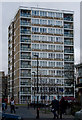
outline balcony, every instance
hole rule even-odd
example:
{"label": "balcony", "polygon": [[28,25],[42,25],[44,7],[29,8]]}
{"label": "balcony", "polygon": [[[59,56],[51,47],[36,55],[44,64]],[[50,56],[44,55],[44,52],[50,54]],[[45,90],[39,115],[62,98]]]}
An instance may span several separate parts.
{"label": "balcony", "polygon": [[29,38],[21,38],[21,42],[24,42],[31,43],[31,39]]}
{"label": "balcony", "polygon": [[64,20],[69,21],[73,21],[73,17],[68,15],[66,15],[65,17],[64,15]]}
{"label": "balcony", "polygon": [[25,22],[21,21],[20,25],[21,23],[21,25],[30,26],[32,24],[29,22]]}
{"label": "balcony", "polygon": [[67,70],[72,70],[75,69],[71,66],[64,66],[64,69]]}
{"label": "balcony", "polygon": [[73,29],[73,25],[68,24],[64,24],[64,28]]}
{"label": "balcony", "polygon": [[65,49],[64,52],[65,53],[74,53],[74,51],[73,50],[69,50]]}
{"label": "balcony", "polygon": [[21,13],[20,16],[23,17],[31,17],[31,14],[23,13]]}
{"label": "balcony", "polygon": [[73,42],[71,41],[64,41],[64,44],[67,45],[73,45]]}
{"label": "balcony", "polygon": [[22,81],[21,86],[27,86],[31,85],[31,82],[29,82],[25,83],[27,82],[23,83]]}
{"label": "balcony", "polygon": [[21,51],[31,51],[31,48],[23,47],[21,47]]}
{"label": "balcony", "polygon": [[21,68],[31,68],[31,65],[27,64],[25,65],[21,65]]}
{"label": "balcony", "polygon": [[31,74],[29,73],[21,73],[20,76],[23,77],[31,77]]}
{"label": "balcony", "polygon": [[64,32],[64,36],[67,37],[73,37],[73,34],[65,33]]}
{"label": "balcony", "polygon": [[29,30],[22,30],[21,28],[21,32],[20,30],[21,34],[31,34],[31,31]]}
{"label": "balcony", "polygon": [[64,61],[74,61],[74,59],[73,58],[69,59],[64,58]]}
{"label": "balcony", "polygon": [[27,55],[29,56],[23,55],[21,55],[21,59],[31,59],[31,56]]}
{"label": "balcony", "polygon": [[28,91],[24,92],[20,92],[20,94],[27,94],[25,95],[30,94],[31,94],[31,91]]}

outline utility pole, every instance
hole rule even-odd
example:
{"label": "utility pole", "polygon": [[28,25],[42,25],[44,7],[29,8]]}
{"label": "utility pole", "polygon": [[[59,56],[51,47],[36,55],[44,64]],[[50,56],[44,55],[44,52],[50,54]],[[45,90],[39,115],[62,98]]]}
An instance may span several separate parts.
{"label": "utility pole", "polygon": [[35,108],[35,72],[31,72],[34,74],[34,110]]}
{"label": "utility pole", "polygon": [[39,113],[38,100],[38,55],[34,55],[36,58],[37,56],[37,114],[36,119],[39,119]]}

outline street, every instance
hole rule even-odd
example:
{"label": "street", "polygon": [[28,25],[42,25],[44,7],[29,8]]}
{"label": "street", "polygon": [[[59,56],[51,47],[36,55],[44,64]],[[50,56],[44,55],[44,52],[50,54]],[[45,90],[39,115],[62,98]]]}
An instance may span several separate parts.
{"label": "street", "polygon": [[[20,116],[25,120],[35,120],[36,118],[36,108],[34,111],[34,108],[30,108],[28,109],[27,105],[25,106],[26,105],[22,105],[24,106],[20,105],[16,107],[16,113],[15,114]],[[41,109],[40,108],[39,113],[40,118],[38,119],[43,120],[52,120],[53,118],[53,113],[49,111],[47,110],[49,109],[46,109],[46,113],[45,114],[45,109]],[[63,115],[63,119],[61,120],[72,120],[75,118],[71,115]],[[10,113],[10,107],[9,105],[6,111],[4,112],[9,113]],[[13,112],[13,114],[14,114],[14,113]],[[60,119],[59,118],[59,120],[60,120]]]}

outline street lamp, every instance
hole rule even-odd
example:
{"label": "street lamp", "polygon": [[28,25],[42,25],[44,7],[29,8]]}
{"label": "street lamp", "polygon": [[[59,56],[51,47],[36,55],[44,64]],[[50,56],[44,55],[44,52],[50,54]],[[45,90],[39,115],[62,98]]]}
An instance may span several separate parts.
{"label": "street lamp", "polygon": [[34,110],[35,108],[35,72],[31,72],[34,74]]}
{"label": "street lamp", "polygon": [[38,102],[38,55],[34,55],[36,58],[37,56],[37,114],[36,119],[40,118],[39,117],[39,113]]}

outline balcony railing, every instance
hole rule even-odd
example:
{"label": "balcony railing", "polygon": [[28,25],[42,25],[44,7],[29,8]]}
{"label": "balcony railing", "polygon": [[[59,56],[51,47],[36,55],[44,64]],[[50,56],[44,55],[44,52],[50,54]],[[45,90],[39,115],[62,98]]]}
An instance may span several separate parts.
{"label": "balcony railing", "polygon": [[64,24],[64,28],[74,29],[73,28],[73,26],[68,24]]}
{"label": "balcony railing", "polygon": [[21,47],[21,51],[31,51],[31,48],[23,47]]}
{"label": "balcony railing", "polygon": [[29,38],[23,38],[22,37],[21,42],[24,42],[31,43],[31,39]]}
{"label": "balcony railing", "polygon": [[64,16],[64,20],[69,21],[73,21],[73,17],[69,16],[66,16],[65,18]]}
{"label": "balcony railing", "polygon": [[31,23],[29,22],[21,22],[21,25],[31,25]]}
{"label": "balcony railing", "polygon": [[69,41],[64,41],[64,44],[67,45],[73,45],[73,42]]}
{"label": "balcony railing", "polygon": [[21,68],[31,68],[31,65],[26,65],[28,64],[24,65],[21,65]]}
{"label": "balcony railing", "polygon": [[23,13],[21,13],[20,16],[25,17],[31,17],[31,14]]}
{"label": "balcony railing", "polygon": [[73,70],[73,67],[69,66],[64,66],[64,69],[71,70]]}
{"label": "balcony railing", "polygon": [[64,58],[65,61],[74,61],[74,59],[68,59]]}
{"label": "balcony railing", "polygon": [[64,32],[64,36],[67,37],[73,37],[73,34],[65,33]]}
{"label": "balcony railing", "polygon": [[29,56],[21,55],[21,59],[31,59],[31,56]]}
{"label": "balcony railing", "polygon": [[24,92],[20,92],[20,94],[30,94],[31,92],[32,91],[28,91]]}
{"label": "balcony railing", "polygon": [[29,83],[21,83],[21,86],[27,86],[31,84],[31,82],[27,82]]}
{"label": "balcony railing", "polygon": [[31,74],[30,73],[24,74],[26,73],[21,73],[20,76],[23,77],[31,77]]}
{"label": "balcony railing", "polygon": [[72,50],[64,50],[65,53],[74,53],[74,51]]}
{"label": "balcony railing", "polygon": [[21,30],[21,32],[20,30],[21,34],[31,34],[31,31],[29,30]]}

